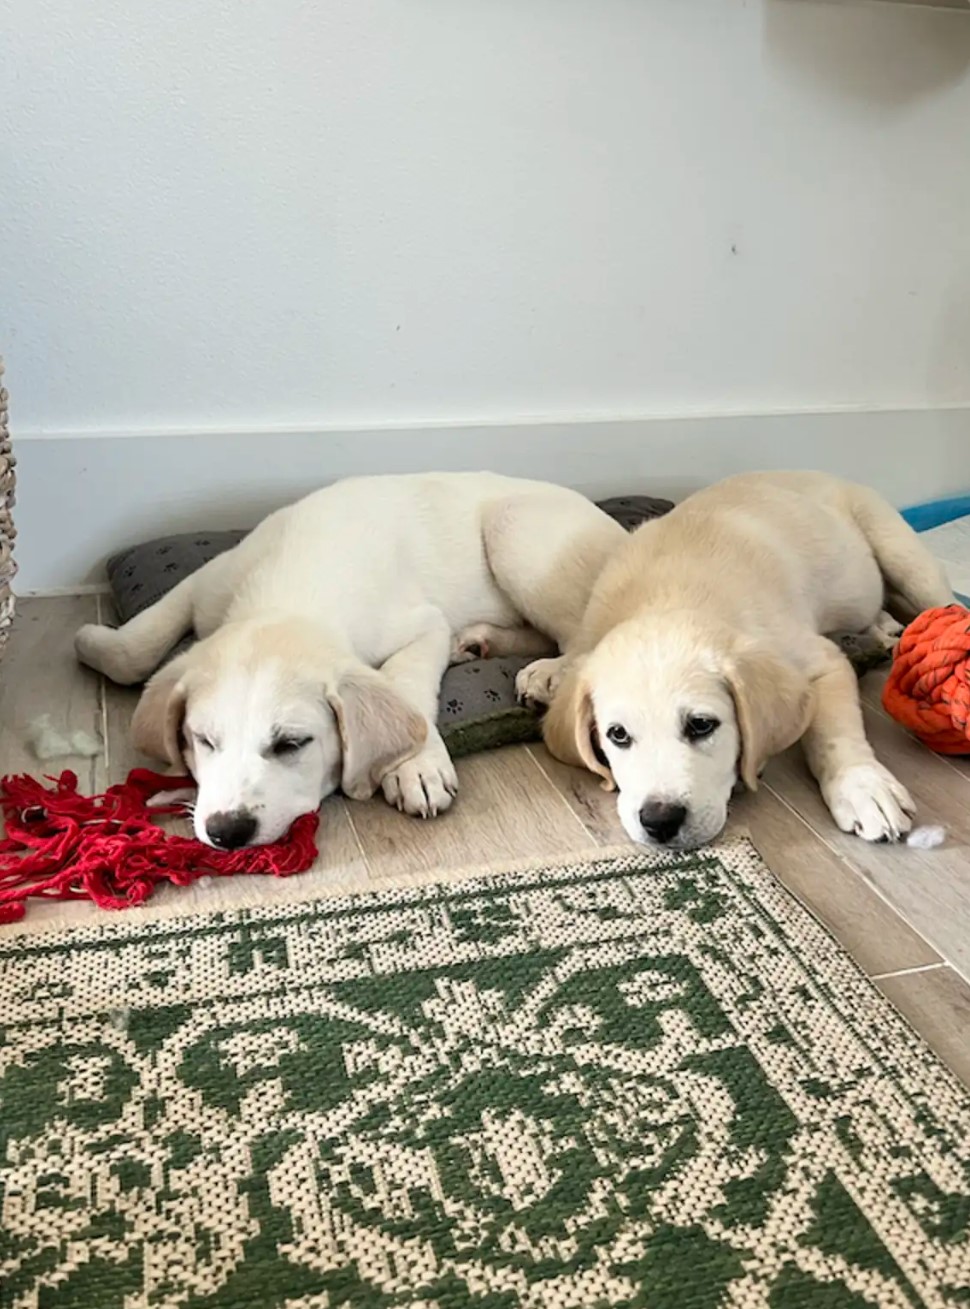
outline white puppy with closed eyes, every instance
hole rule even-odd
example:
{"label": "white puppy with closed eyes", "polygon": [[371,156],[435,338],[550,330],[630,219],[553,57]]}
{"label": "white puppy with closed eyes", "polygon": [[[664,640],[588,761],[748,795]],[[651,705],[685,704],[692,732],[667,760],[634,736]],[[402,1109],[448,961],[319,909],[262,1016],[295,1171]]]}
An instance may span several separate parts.
{"label": "white puppy with closed eyes", "polygon": [[89,624],[76,634],[77,657],[122,685],[144,681],[181,637],[193,629],[201,639],[150,679],[133,716],[135,746],[197,779],[194,828],[199,840],[224,848],[272,842],[340,786],[352,798],[369,798],[379,787],[388,801],[408,813],[430,817],[450,807],[458,779],[436,725],[440,680],[448,663],[481,654],[539,654],[564,643],[578,625],[593,582],[609,553],[626,538],[623,529],[583,497],[561,487],[483,473],[375,477],[342,481],[268,517],[235,548],[217,557],[118,630]]}
{"label": "white puppy with closed eyes", "polygon": [[694,848],[716,837],[725,824],[729,799],[738,779],[754,790],[767,759],[802,738],[807,761],[838,827],[872,841],[895,840],[910,829],[914,806],[904,787],[878,762],[864,732],[856,675],[844,654],[825,633],[871,629],[889,643],[906,621],[923,609],[953,602],[943,570],[897,513],[872,491],[816,473],[763,473],[737,476],[691,496],[667,516],[639,528],[611,557],[594,587],[582,624],[560,659],[543,659],[521,671],[518,684],[522,698],[549,706],[543,729],[551,753],[603,776],[606,786],[618,788],[618,814],[632,840],[677,849]]}

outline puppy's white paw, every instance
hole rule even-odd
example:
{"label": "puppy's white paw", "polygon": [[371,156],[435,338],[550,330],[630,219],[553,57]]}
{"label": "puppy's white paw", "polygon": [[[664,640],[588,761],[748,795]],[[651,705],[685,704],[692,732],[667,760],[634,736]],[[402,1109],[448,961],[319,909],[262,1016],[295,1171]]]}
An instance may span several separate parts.
{"label": "puppy's white paw", "polygon": [[563,675],[564,661],[562,657],[537,660],[520,670],[516,677],[515,685],[517,698],[520,703],[532,708],[548,706],[552,701]]}
{"label": "puppy's white paw", "polygon": [[74,641],[74,650],[79,661],[99,671],[103,671],[102,664],[114,638],[114,634],[111,629],[95,624],[85,624],[77,631]]}
{"label": "puppy's white paw", "polygon": [[904,629],[903,625],[899,622],[887,611],[882,611],[876,621],[868,630],[867,634],[881,645],[888,653],[893,651]]}
{"label": "puppy's white paw", "polygon": [[916,806],[906,789],[885,767],[875,761],[848,767],[822,785],[823,795],[838,826],[844,831],[857,834],[866,840],[874,842],[897,841],[910,830]]}
{"label": "puppy's white paw", "polygon": [[381,785],[386,801],[405,813],[426,818],[434,817],[449,808],[458,790],[458,779],[454,766],[443,745],[437,744],[408,760],[384,777]]}
{"label": "puppy's white paw", "polygon": [[133,666],[124,638],[117,629],[95,624],[85,624],[76,633],[74,644],[76,655],[79,661],[121,685],[128,685],[140,680]]}
{"label": "puppy's white paw", "polygon": [[492,630],[489,624],[479,623],[465,628],[454,637],[448,663],[453,665],[480,659],[489,659],[489,641]]}

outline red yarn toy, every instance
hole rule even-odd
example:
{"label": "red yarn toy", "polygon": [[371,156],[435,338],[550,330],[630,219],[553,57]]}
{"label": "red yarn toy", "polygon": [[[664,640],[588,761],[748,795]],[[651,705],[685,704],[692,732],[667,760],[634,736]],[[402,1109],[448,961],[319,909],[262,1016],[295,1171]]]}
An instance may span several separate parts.
{"label": "red yarn toy", "polygon": [[970,754],[970,610],[959,604],[924,611],[905,629],[897,647],[889,676],[884,686],[882,700],[885,710],[934,751],[944,754]]}
{"label": "red yarn toy", "polygon": [[136,767],[125,782],[111,787],[102,795],[86,797],[77,793],[77,775],[66,769],[50,788],[28,776],[7,776],[0,781],[0,802],[6,822],[6,839],[0,840],[0,924],[24,918],[27,899],[37,897],[65,900],[91,899],[102,908],[123,909],[146,901],[160,881],[184,886],[203,876],[253,873],[286,876],[309,869],[318,853],[313,839],[320,819],[316,813],[299,817],[285,838],[276,844],[221,851],[193,839],[166,833],[154,820],[159,815],[180,812],[180,804],[148,808],[148,801],[157,794],[195,785],[191,778],[171,778]]}

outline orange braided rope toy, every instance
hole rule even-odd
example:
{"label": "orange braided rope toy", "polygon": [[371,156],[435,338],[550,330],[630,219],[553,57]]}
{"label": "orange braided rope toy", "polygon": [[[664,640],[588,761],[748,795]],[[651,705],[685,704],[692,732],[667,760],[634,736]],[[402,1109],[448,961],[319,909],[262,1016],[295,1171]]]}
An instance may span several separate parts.
{"label": "orange braided rope toy", "polygon": [[970,610],[958,604],[926,610],[906,628],[899,641],[890,673],[883,690],[882,703],[887,712],[933,750],[942,754],[970,754]]}

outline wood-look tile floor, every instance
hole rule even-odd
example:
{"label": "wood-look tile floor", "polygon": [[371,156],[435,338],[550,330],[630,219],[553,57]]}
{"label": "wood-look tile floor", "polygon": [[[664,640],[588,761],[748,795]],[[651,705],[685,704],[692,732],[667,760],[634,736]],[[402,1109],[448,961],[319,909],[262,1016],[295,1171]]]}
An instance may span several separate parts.
{"label": "wood-look tile floor", "polygon": [[[945,846],[932,851],[870,845],[836,830],[796,750],[772,762],[759,792],[736,803],[731,830],[748,832],[775,875],[831,932],[951,1067],[970,1083],[970,763],[934,757],[887,718],[879,707],[880,675],[871,675],[862,683],[869,731],[881,759],[904,781],[920,804],[919,822],[942,822],[949,832]],[[318,864],[296,879],[208,879],[187,889],[164,888],[144,913],[191,911],[195,908],[310,897],[432,878],[447,870],[577,853],[626,842],[611,798],[592,776],[561,766],[540,746],[517,746],[459,761],[461,792],[453,810],[429,824],[400,815],[378,800],[361,805],[336,796],[325,803]],[[21,600],[14,631],[0,670],[0,767],[3,773],[41,771],[26,743],[27,724],[45,712],[60,731],[86,730],[103,736],[104,753],[93,760],[59,760],[47,768],[73,767],[86,789],[96,790],[122,778],[136,761],[128,743],[128,723],[137,694],[107,684],[74,662],[71,637],[80,624],[100,617],[99,597]],[[43,905],[32,907],[26,921],[0,930],[7,934],[39,930],[67,921],[88,921],[101,912],[88,905]]]}

